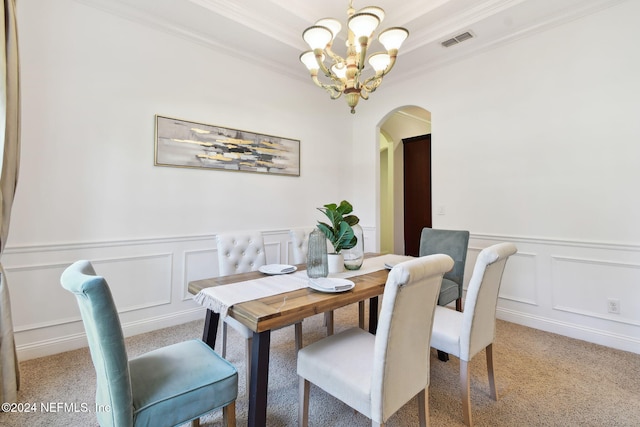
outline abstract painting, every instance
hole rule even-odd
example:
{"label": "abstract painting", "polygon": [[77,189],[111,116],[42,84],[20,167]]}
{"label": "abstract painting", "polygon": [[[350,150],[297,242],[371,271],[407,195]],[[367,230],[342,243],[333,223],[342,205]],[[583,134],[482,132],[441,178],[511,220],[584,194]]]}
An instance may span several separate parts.
{"label": "abstract painting", "polygon": [[188,121],[156,115],[155,142],[155,166],[168,166],[262,173],[280,175],[300,176],[300,141],[286,138]]}

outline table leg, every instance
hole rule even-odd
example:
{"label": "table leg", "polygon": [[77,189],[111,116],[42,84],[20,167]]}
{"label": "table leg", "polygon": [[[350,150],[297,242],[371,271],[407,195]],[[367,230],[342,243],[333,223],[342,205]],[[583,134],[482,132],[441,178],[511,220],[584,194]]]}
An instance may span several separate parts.
{"label": "table leg", "polygon": [[207,311],[203,333],[203,337],[202,340],[213,349],[215,348],[216,337],[219,320],[219,313],[214,312],[208,308]]}
{"label": "table leg", "polygon": [[378,297],[377,296],[370,298],[369,319],[369,333],[375,334],[377,329],[378,317]]}
{"label": "table leg", "polygon": [[266,426],[268,377],[269,365],[270,337],[270,330],[258,333],[254,332],[252,342],[252,350],[250,379],[249,402],[248,423],[249,427],[258,427]]}

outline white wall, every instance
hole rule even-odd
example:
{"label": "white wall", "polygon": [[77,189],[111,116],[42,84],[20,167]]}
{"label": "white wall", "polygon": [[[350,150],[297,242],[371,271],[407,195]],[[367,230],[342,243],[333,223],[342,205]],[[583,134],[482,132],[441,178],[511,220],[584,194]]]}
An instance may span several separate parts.
{"label": "white wall", "polygon": [[[434,216],[434,228],[465,228],[472,232],[471,253],[495,241],[508,240],[517,243],[521,251],[509,265],[499,313],[503,318],[640,353],[640,198],[636,197],[640,174],[640,120],[640,52],[635,44],[640,3],[629,1],[610,8],[388,87],[382,86],[358,113],[354,133],[361,136],[355,142],[354,151],[365,156],[352,174],[361,178],[362,190],[352,202],[377,213],[376,171],[365,165],[377,163],[376,129],[388,112],[405,105],[418,105],[432,113],[433,204],[446,207],[446,216]],[[607,313],[607,298],[620,299],[621,314]]]}
{"label": "white wall", "polygon": [[[21,44],[23,113],[21,169],[8,244],[3,259],[10,287],[19,356],[23,359],[83,346],[83,330],[73,298],[58,285],[60,272],[75,259],[89,258],[110,281],[127,335],[202,317],[203,313],[186,292],[187,281],[217,274],[213,235],[222,230],[254,228],[264,231],[269,262],[288,261],[287,228],[310,224],[319,218],[315,206],[347,198],[353,203],[365,229],[369,249],[377,249],[378,193],[378,124],[390,111],[405,105],[418,105],[433,113],[434,205],[445,205],[447,215],[434,217],[436,227],[465,227],[472,232],[470,264],[479,249],[495,241],[514,240],[521,252],[508,264],[499,312],[503,318],[640,353],[640,292],[640,229],[636,221],[640,208],[635,189],[640,177],[638,137],[640,54],[635,45],[635,21],[640,5],[632,1],[389,87],[382,86],[352,117],[311,84],[277,75],[185,39],[117,17],[70,0],[31,0],[18,2],[19,39]],[[300,178],[153,166],[153,114],[159,114],[302,140]],[[607,297],[621,300],[621,315],[606,314]]]}
{"label": "white wall", "polygon": [[[204,316],[185,290],[189,279],[218,274],[212,236],[221,230],[258,229],[265,232],[271,262],[286,260],[287,228],[312,224],[322,215],[314,207],[350,197],[343,185],[351,162],[348,149],[345,156],[326,156],[350,144],[350,133],[327,132],[326,121],[341,129],[349,129],[352,118],[309,82],[281,76],[167,32],[145,26],[69,0],[34,0],[18,2],[18,20],[22,75],[22,161],[8,244],[3,259],[10,285],[18,351],[23,359],[82,345],[82,327],[74,299],[59,286],[59,275],[68,264],[83,257],[95,261],[98,272],[110,280],[127,335]],[[301,140],[301,177],[293,177],[154,166],[154,114],[163,115]]]}

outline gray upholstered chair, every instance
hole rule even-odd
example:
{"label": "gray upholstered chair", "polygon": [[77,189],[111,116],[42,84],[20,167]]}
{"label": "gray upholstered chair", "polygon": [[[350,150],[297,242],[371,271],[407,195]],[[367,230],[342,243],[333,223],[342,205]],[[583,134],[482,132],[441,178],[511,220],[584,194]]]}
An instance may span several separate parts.
{"label": "gray upholstered chair", "polygon": [[453,266],[453,261],[448,255],[439,254],[415,259],[396,265],[389,274],[384,291],[377,333],[373,335],[359,328],[352,328],[316,342],[298,351],[297,370],[299,377],[299,410],[298,425],[307,427],[308,421],[310,383],[314,384],[371,419],[373,427],[382,425],[414,396],[418,397],[420,426],[428,425],[428,391],[430,367],[429,346],[434,311],[443,274]]}
{"label": "gray upholstered chair", "polygon": [[463,284],[464,280],[465,265],[468,248],[469,232],[464,230],[445,230],[441,229],[423,228],[421,235],[419,255],[424,256],[439,253],[443,253],[452,257],[455,263],[452,271],[448,272],[444,275],[439,298],[438,305],[444,306],[456,300],[456,310],[461,311],[462,307]]}
{"label": "gray upholstered chair", "polygon": [[459,312],[443,307],[436,308],[431,341],[431,346],[437,349],[456,356],[460,359],[460,381],[462,392],[462,401],[464,420],[468,427],[472,425],[470,397],[470,380],[469,363],[476,354],[485,349],[491,395],[494,400],[498,399],[494,376],[492,345],[495,338],[496,309],[499,291],[504,270],[508,258],[517,252],[515,245],[508,243],[501,243],[486,248],[478,255],[468,287],[463,312]]}
{"label": "gray upholstered chair", "polygon": [[[307,262],[308,245],[309,235],[315,228],[295,228],[290,230],[289,234],[292,241],[292,248],[293,262],[296,264],[303,264]],[[325,312],[325,325],[327,329],[327,335],[333,335],[333,311]],[[359,301],[359,327],[364,329],[365,307],[364,301]]]}
{"label": "gray upholstered chair", "polygon": [[[443,253],[451,256],[454,260],[454,265],[453,269],[445,274],[443,278],[438,301],[438,305],[443,306],[455,301],[457,311],[462,311],[462,300],[464,276],[466,259],[468,248],[469,232],[464,230],[454,230],[434,229],[425,227],[421,233],[419,255],[424,256],[439,253]],[[441,361],[445,361],[449,360],[448,353],[438,350],[438,357]]]}
{"label": "gray upholstered chair", "polygon": [[[220,233],[216,235],[219,271],[220,276],[256,271],[262,266],[266,264],[266,256],[264,248],[264,240],[261,232],[257,231]],[[249,391],[251,363],[251,351],[253,331],[233,318],[228,316],[224,318],[222,330],[222,356],[226,357],[228,324],[245,339],[246,381],[247,389]],[[299,321],[295,326],[295,339],[296,351],[302,347],[302,326]]]}
{"label": "gray upholstered chair", "polygon": [[190,421],[197,427],[199,417],[222,407],[225,425],[235,426],[235,400],[237,396],[237,372],[234,366],[222,358],[200,340],[190,340],[151,351],[128,361],[122,329],[116,308],[106,280],[96,274],[90,262],[79,261],[66,268],[61,277],[61,284],[67,290],[75,294],[87,335],[91,355],[97,376],[96,406],[110,409],[95,412],[99,423],[102,427],[160,426],[176,426]]}

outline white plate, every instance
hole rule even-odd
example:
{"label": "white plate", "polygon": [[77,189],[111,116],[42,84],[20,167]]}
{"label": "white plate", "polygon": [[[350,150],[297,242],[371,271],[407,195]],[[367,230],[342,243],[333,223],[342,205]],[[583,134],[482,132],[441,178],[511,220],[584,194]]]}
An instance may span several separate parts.
{"label": "white plate", "polygon": [[346,279],[338,278],[316,278],[314,279],[309,279],[309,287],[313,289],[321,292],[334,293],[345,292],[350,290],[354,288],[355,284],[351,281]]}
{"label": "white plate", "polygon": [[283,264],[270,264],[259,267],[259,271],[265,274],[272,275],[287,274],[295,272],[298,268],[296,266]]}

